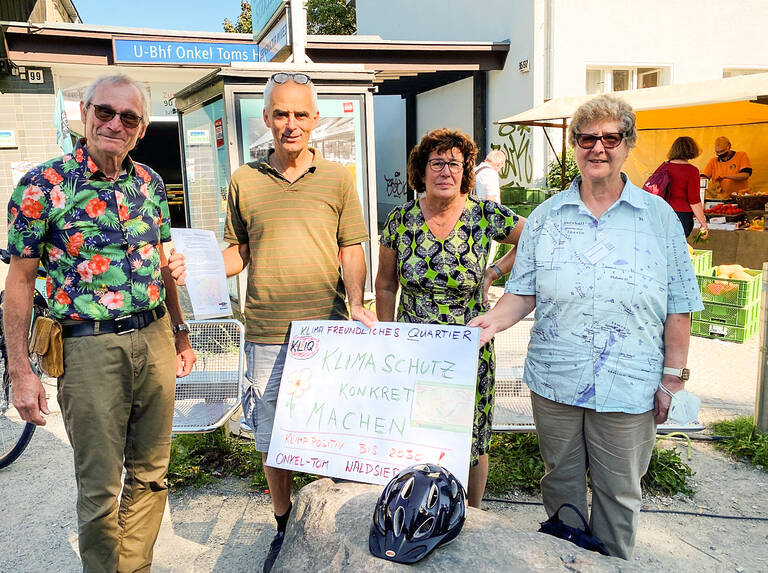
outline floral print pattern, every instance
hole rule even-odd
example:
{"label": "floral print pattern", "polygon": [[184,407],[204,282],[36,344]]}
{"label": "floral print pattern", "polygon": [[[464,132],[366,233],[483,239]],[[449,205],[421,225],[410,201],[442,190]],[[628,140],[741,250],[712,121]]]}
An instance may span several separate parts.
{"label": "floral print pattern", "polygon": [[[465,208],[451,233],[443,240],[437,239],[429,229],[418,201],[411,201],[394,209],[388,216],[380,240],[381,245],[397,251],[397,274],[401,289],[397,318],[399,322],[463,325],[476,316],[488,310],[482,299],[484,274],[492,240],[501,240],[508,236],[517,224],[518,216],[507,207],[493,202],[467,197]],[[492,341],[479,349],[478,371],[471,452],[471,465],[477,465],[479,456],[489,452],[493,412],[495,355]]]}
{"label": "floral print pattern", "polygon": [[39,258],[48,271],[46,290],[52,314],[61,319],[107,320],[157,307],[164,299],[164,286],[160,270],[159,244],[170,240],[170,218],[163,181],[153,170],[127,158],[124,164],[126,172],[114,182],[106,181],[85,148],[85,140],[81,140],[72,154],[68,154],[35,167],[23,176],[10,199],[8,211],[8,249],[11,254],[25,258]]}

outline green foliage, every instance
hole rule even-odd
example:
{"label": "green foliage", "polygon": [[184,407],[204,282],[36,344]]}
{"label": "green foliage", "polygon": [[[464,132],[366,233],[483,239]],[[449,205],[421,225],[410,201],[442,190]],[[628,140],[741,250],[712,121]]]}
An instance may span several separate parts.
{"label": "green foliage", "polygon": [[[545,468],[538,449],[538,439],[536,434],[494,434],[491,439],[491,450],[489,456],[489,473],[486,492],[493,495],[507,494],[514,490],[535,494],[540,492],[540,481],[544,474]],[[690,467],[682,461],[676,449],[661,449],[656,447],[653,451],[648,471],[642,480],[643,490],[669,495],[680,493],[690,496],[694,493],[687,480],[694,474]]]}
{"label": "green foliage", "polygon": [[539,491],[539,483],[544,474],[545,468],[539,453],[537,435],[532,433],[504,433],[492,435],[489,459],[489,472],[487,484],[487,492],[494,495],[502,495],[513,490],[519,490],[529,493],[535,493]]}
{"label": "green foliage", "polygon": [[[252,440],[231,437],[224,428],[212,432],[199,434],[186,434],[174,436],[171,446],[171,455],[168,473],[168,482],[170,487],[199,486],[211,483],[219,478],[233,476],[251,478],[251,487],[264,490],[268,487],[261,460],[261,454],[255,451]],[[293,473],[293,489],[298,489],[319,478],[311,474]]]}
{"label": "green foliage", "polygon": [[346,0],[307,0],[307,30],[309,34],[340,35],[353,35],[356,31],[356,12],[354,3],[347,4]]}
{"label": "green foliage", "polygon": [[252,29],[251,6],[249,0],[241,0],[241,12],[234,24],[225,18],[223,25],[224,31],[228,33],[245,33],[252,34]]}
{"label": "green foliage", "polygon": [[692,469],[682,461],[676,449],[663,449],[654,447],[647,473],[642,477],[642,486],[645,491],[653,492],[659,494],[674,495],[680,492],[691,497],[695,491],[688,485],[688,478],[692,477],[693,473]]}
{"label": "green foliage", "polygon": [[[307,33],[312,34],[339,35],[350,35],[356,32],[356,13],[354,4],[349,4],[344,0],[307,0],[306,6],[307,10]],[[251,6],[249,0],[241,0],[241,13],[233,24],[228,18],[223,21],[223,31],[230,33],[252,33]]]}
{"label": "green foliage", "polygon": [[733,420],[715,422],[712,426],[713,431],[718,435],[727,436],[726,440],[719,442],[714,442],[715,446],[727,452],[736,458],[760,467],[765,471],[768,471],[768,433],[758,431],[755,426],[753,417],[740,417]]}
{"label": "green foliage", "polygon": [[[551,188],[561,189],[561,167],[556,158],[549,164],[546,178],[547,185]],[[568,148],[566,152],[566,184],[569,184],[579,173],[572,149]]]}

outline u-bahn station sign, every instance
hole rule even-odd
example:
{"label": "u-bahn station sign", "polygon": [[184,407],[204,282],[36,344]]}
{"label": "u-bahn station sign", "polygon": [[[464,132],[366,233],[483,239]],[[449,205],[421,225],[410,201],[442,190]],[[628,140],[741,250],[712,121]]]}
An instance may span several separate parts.
{"label": "u-bahn station sign", "polygon": [[259,62],[259,49],[257,45],[252,43],[204,42],[188,42],[157,40],[141,40],[125,38],[114,38],[114,63],[168,64],[228,65],[234,62]]}

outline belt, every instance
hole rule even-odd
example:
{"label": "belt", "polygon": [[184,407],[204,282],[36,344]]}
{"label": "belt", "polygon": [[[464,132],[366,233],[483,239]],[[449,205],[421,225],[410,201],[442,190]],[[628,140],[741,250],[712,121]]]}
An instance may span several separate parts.
{"label": "belt", "polygon": [[160,306],[154,309],[145,311],[106,321],[74,321],[71,323],[62,323],[62,337],[74,337],[89,336],[110,333],[121,335],[141,329],[164,316],[166,312],[165,306]]}

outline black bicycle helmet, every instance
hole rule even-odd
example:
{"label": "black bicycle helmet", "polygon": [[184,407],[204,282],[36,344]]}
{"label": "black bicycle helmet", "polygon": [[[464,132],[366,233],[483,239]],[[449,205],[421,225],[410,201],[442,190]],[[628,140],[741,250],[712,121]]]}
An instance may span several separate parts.
{"label": "black bicycle helmet", "polygon": [[409,564],[419,561],[437,547],[453,540],[460,532],[464,523],[466,510],[465,492],[463,487],[453,474],[440,466],[431,464],[420,464],[403,469],[384,489],[376,505],[369,536],[369,550],[376,557],[400,563]]}

